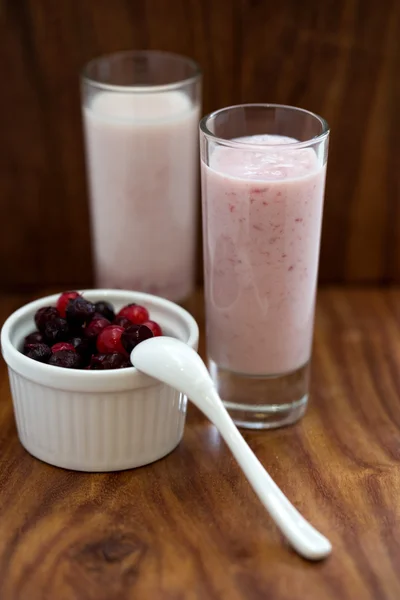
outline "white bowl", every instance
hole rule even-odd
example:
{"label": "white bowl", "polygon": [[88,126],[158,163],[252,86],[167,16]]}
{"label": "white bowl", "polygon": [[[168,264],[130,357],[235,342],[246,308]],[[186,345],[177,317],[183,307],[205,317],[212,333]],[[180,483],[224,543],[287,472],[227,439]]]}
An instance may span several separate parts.
{"label": "white bowl", "polygon": [[[44,364],[28,358],[19,351],[25,336],[35,329],[34,315],[40,307],[56,304],[58,294],[29,303],[12,314],[1,329],[1,350],[7,365],[19,438],[23,446],[34,456],[55,466],[82,471],[114,471],[142,466],[164,457],[177,446],[183,434],[187,400],[185,396],[132,368],[104,371],[74,370]],[[83,292],[86,298],[94,302],[104,299],[112,303],[116,309],[133,302],[143,305],[149,310],[151,318],[160,323],[165,333],[181,340],[197,350],[199,333],[197,323],[187,311],[170,301],[151,295],[137,292],[117,290],[88,290]]]}

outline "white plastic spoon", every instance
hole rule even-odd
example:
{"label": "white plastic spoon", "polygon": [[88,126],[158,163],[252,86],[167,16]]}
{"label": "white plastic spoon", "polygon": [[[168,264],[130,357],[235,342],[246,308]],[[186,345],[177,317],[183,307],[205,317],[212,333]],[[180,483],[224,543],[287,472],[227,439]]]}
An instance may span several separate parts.
{"label": "white plastic spoon", "polygon": [[200,409],[217,428],[235,457],[260,500],[289,542],[298,553],[309,560],[321,560],[330,554],[332,547],[330,542],[302,517],[275,483],[249,447],[236,427],[223,405],[205,365],[197,353],[184,343],[175,339],[163,336],[149,339],[139,344],[131,353],[131,361],[138,370],[161,381],[182,392]]}

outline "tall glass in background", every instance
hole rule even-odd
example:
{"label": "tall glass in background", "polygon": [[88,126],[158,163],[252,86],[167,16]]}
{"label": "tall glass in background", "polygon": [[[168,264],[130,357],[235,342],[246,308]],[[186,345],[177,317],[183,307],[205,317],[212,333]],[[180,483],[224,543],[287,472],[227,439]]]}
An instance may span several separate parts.
{"label": "tall glass in background", "polygon": [[329,132],[327,124],[323,119],[307,111],[292,107],[276,105],[243,105],[222,109],[204,118],[200,124],[207,343],[210,370],[226,407],[238,425],[253,428],[270,428],[293,423],[305,413],[308,399],[308,380],[311,351]]}
{"label": "tall glass in background", "polygon": [[192,293],[195,281],[195,267],[198,153],[198,125],[201,97],[201,76],[198,65],[188,58],[164,52],[152,51],[133,51],[119,53],[95,59],[87,64],[82,75],[82,94],[88,176],[90,190],[92,227],[96,281],[97,287],[133,289],[157,294],[175,301],[181,301]]}

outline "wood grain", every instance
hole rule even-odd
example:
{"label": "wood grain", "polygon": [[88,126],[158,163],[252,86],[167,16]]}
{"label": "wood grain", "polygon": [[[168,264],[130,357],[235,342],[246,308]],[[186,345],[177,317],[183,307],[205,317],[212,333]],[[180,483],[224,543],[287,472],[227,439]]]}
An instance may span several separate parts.
{"label": "wood grain", "polygon": [[[176,452],[149,467],[120,473],[88,475],[61,470],[35,460],[22,449],[16,435],[4,362],[0,363],[0,599],[5,600],[295,600],[397,600],[400,596],[400,442],[400,290],[330,289],[320,291],[317,315],[311,406],[302,422],[290,428],[264,433],[247,432],[245,436],[255,452],[296,506],[333,541],[334,553],[325,563],[309,564],[288,549],[248,485],[214,427],[191,406],[183,440]],[[26,295],[0,296],[0,321],[27,299]],[[190,306],[202,326],[202,300],[199,294]]]}
{"label": "wood grain", "polygon": [[277,102],[299,105],[322,114],[330,122],[332,133],[321,262],[321,280],[327,282],[400,282],[400,192],[399,188],[400,82],[400,3],[396,0],[283,0],[278,3],[267,0],[112,0],[2,0],[0,7],[1,64],[5,79],[0,96],[0,125],[3,137],[0,152],[0,195],[2,199],[2,217],[0,224],[1,289],[37,288],[44,285],[87,286],[91,280],[89,229],[81,123],[78,73],[86,60],[103,53],[132,48],[157,48],[190,55],[200,63],[204,72],[204,112],[240,102]]}

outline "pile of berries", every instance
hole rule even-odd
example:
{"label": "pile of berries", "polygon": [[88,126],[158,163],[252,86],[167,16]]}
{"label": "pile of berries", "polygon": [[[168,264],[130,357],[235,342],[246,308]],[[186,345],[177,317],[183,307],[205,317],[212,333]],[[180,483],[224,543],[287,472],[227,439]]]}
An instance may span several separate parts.
{"label": "pile of berries", "polygon": [[132,366],[128,356],[135,346],[146,339],[162,335],[161,327],[154,321],[150,320],[147,309],[137,304],[130,304],[123,307],[116,315],[113,305],[103,300],[93,304],[76,291],[70,291],[61,294],[55,307],[51,306],[39,309],[35,315],[36,330],[25,338],[22,351],[28,357],[47,364],[66,368],[98,370],[126,368]]}

